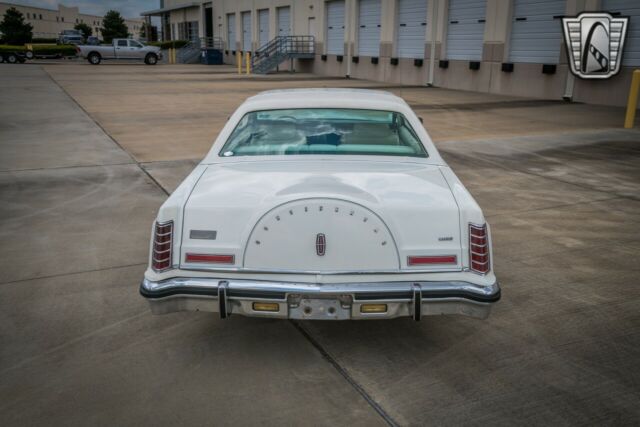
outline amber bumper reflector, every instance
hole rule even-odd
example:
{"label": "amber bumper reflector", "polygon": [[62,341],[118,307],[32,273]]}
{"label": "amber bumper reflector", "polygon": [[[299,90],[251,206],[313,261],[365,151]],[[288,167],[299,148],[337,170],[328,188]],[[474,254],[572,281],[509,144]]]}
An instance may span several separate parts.
{"label": "amber bumper reflector", "polygon": [[362,304],[360,308],[361,313],[383,313],[387,312],[387,304]]}
{"label": "amber bumper reflector", "polygon": [[272,303],[254,302],[252,306],[254,311],[271,312],[278,312],[279,310],[279,304],[277,303]]}

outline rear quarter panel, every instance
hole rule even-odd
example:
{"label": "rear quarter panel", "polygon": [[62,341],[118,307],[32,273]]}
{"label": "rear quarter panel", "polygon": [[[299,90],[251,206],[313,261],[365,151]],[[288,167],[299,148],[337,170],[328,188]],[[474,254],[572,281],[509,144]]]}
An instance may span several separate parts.
{"label": "rear quarter panel", "polygon": [[459,208],[462,249],[462,257],[463,265],[469,267],[469,223],[480,225],[487,223],[489,234],[489,243],[491,268],[488,277],[494,276],[493,267],[493,255],[491,229],[484,216],[481,208],[453,171],[447,166],[440,167],[440,169],[450,188]]}

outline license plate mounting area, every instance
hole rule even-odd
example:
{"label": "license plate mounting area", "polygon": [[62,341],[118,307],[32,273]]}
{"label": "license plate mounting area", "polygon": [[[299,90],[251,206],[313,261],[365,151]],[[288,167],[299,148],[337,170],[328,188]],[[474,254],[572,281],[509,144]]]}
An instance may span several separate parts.
{"label": "license plate mounting area", "polygon": [[322,320],[346,320],[351,318],[351,310],[353,299],[351,295],[313,296],[289,295],[287,299],[289,311],[289,318],[295,319]]}

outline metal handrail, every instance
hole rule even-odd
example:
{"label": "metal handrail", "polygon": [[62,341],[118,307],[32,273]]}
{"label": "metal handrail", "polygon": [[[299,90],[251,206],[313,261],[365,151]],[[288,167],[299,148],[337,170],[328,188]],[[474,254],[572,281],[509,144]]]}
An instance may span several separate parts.
{"label": "metal handrail", "polygon": [[203,49],[210,48],[222,50],[224,46],[224,41],[219,37],[202,37],[198,40],[200,40],[200,47]]}
{"label": "metal handrail", "polygon": [[315,52],[315,36],[278,36],[259,48],[252,57],[252,69],[256,70],[268,71],[265,66],[275,66],[287,58],[291,58],[296,55],[313,55]]}

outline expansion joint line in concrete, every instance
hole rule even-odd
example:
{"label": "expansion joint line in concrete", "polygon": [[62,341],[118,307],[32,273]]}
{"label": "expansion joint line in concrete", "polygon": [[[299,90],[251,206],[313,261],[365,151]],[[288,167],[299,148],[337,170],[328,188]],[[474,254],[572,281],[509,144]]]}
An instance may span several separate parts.
{"label": "expansion joint line in concrete", "polygon": [[168,196],[170,193],[147,171],[136,158],[123,147],[101,124],[78,102],[70,95],[62,85],[60,85],[46,69],[42,67],[43,72],[51,79],[53,83],[61,89],[63,93],[71,99],[95,124],[98,128],[102,130],[104,134],[110,138],[116,146],[120,148],[123,152],[127,154],[138,167],[152,182],[156,184],[158,188]]}
{"label": "expansion joint line in concrete", "polygon": [[70,276],[84,274],[106,271],[114,270],[132,267],[140,266],[144,266],[148,265],[147,261],[142,263],[138,263],[105,267],[88,270],[84,270],[67,272],[56,274],[18,279],[2,282],[0,282],[0,285],[5,285],[36,280],[49,279],[60,277]]}
{"label": "expansion joint line in concrete", "polygon": [[299,321],[292,320],[290,321],[293,325],[316,350],[318,350],[325,360],[327,360],[336,370],[377,413],[389,426],[395,427],[399,425],[384,409],[381,405],[376,402],[367,392],[339,363],[303,326]]}
{"label": "expansion joint line in concrete", "polygon": [[[398,425],[391,417],[364,389],[361,385],[357,383],[341,365],[297,322],[292,321],[292,323],[297,330],[320,352],[324,359],[328,361],[345,380],[351,385],[388,425],[394,427]],[[122,146],[99,122],[95,120],[87,110],[79,103],[43,68],[43,70],[56,85],[98,126],[119,148],[125,152],[140,169],[146,175],[167,195],[170,194],[142,165],[138,160]]]}

